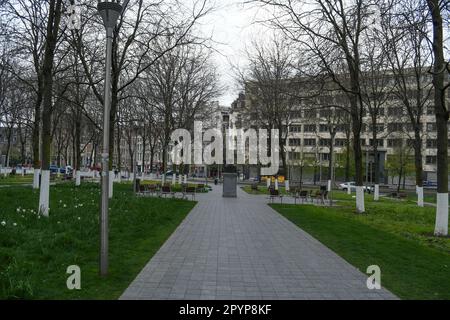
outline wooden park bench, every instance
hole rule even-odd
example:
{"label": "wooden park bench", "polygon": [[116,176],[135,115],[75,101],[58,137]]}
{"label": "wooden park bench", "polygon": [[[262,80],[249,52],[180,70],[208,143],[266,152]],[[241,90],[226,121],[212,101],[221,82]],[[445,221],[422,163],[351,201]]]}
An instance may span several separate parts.
{"label": "wooden park bench", "polygon": [[400,199],[406,199],[407,198],[407,194],[403,192],[399,192],[397,197]]}
{"label": "wooden park bench", "polygon": [[205,185],[203,184],[197,184],[196,188],[196,192],[204,192],[205,190]]}
{"label": "wooden park bench", "polygon": [[273,203],[275,198],[279,198],[280,199],[280,203],[282,203],[283,194],[282,196],[279,191],[279,190],[274,189],[276,188],[270,188],[269,191],[269,197],[272,203]]}
{"label": "wooden park bench", "polygon": [[317,199],[318,204],[319,202],[319,200],[321,204],[325,204],[325,199],[327,199],[328,195],[328,191],[324,190],[326,191],[316,191],[314,198]]}
{"label": "wooden park bench", "polygon": [[174,193],[171,189],[170,185],[165,185],[161,187],[160,196],[164,196],[163,195],[166,197],[168,195],[172,195],[170,196],[174,197]]}
{"label": "wooden park bench", "polygon": [[155,184],[152,184],[148,185],[148,191],[149,195],[153,195],[157,193],[157,186]]}
{"label": "wooden park bench", "polygon": [[303,190],[302,191],[301,190],[299,194],[299,198],[303,204],[304,201],[305,202],[309,201],[308,200],[308,192],[307,190]]}
{"label": "wooden park bench", "polygon": [[196,188],[192,186],[186,186],[185,191],[183,197],[187,197],[186,198],[190,195],[192,198],[192,200],[196,200],[195,199]]}

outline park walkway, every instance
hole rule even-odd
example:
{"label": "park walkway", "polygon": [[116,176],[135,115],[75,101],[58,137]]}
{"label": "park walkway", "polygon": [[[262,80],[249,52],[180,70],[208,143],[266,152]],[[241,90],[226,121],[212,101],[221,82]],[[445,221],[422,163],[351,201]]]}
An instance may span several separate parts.
{"label": "park walkway", "polygon": [[366,286],[367,276],[349,264],[315,239],[283,217],[268,206],[266,197],[248,195],[238,187],[238,198],[221,198],[221,186],[214,186],[212,192],[198,195],[196,206],[144,268],[123,294],[120,299],[292,299],[392,299],[396,297],[385,290],[369,290]]}

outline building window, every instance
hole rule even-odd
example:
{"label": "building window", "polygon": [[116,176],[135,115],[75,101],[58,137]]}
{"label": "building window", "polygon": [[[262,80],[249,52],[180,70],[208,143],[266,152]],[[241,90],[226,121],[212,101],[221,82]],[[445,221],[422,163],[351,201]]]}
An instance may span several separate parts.
{"label": "building window", "polygon": [[323,153],[319,154],[321,155],[321,160],[324,161],[329,161],[330,159],[330,154],[328,153]]}
{"label": "building window", "polygon": [[366,146],[366,139],[362,139],[364,138],[360,139],[361,146]]}
{"label": "building window", "polygon": [[316,140],[314,139],[304,139],[304,146],[316,146]]}
{"label": "building window", "polygon": [[301,146],[301,139],[297,138],[290,138],[289,141],[289,146]]}
{"label": "building window", "polygon": [[427,132],[435,132],[436,130],[436,123],[427,123],[426,128]]}
{"label": "building window", "polygon": [[399,132],[403,131],[403,123],[389,123],[388,126],[388,131],[391,132]]}
{"label": "building window", "polygon": [[403,111],[401,107],[389,107],[388,110],[388,116],[401,116],[403,113]]}
{"label": "building window", "polygon": [[397,147],[401,147],[402,145],[402,140],[400,139],[388,139],[387,142],[387,146],[392,148]]}
{"label": "building window", "polygon": [[429,115],[435,115],[434,110],[434,106],[428,106],[426,110],[426,114]]}
{"label": "building window", "polygon": [[319,129],[320,132],[328,132],[328,125],[324,124],[320,124]]}
{"label": "building window", "polygon": [[435,139],[427,139],[426,142],[426,147],[429,148],[437,148],[437,140]]}
{"label": "building window", "polygon": [[437,162],[437,156],[426,156],[426,164],[429,165],[436,164]]}
{"label": "building window", "polygon": [[314,124],[305,124],[304,127],[304,132],[316,132],[316,125]]}
{"label": "building window", "polygon": [[346,139],[335,139],[334,144],[336,145],[334,146],[342,147],[346,145]]}
{"label": "building window", "polygon": [[349,125],[347,124],[339,124],[335,126],[336,132],[345,132],[349,127]]}
{"label": "building window", "polygon": [[[376,130],[375,132],[379,133],[384,132],[384,124],[382,123],[378,124],[376,124]],[[373,125],[370,125],[369,128],[370,128],[370,132],[373,132]]]}
{"label": "building window", "polygon": [[[377,146],[379,147],[383,147],[384,145],[384,140],[382,139],[377,139]],[[374,146],[373,139],[370,139],[370,146]]]}
{"label": "building window", "polygon": [[301,132],[301,125],[294,125],[290,126],[290,132],[297,133]]}
{"label": "building window", "polygon": [[331,142],[331,139],[320,139],[319,141],[319,145],[322,146],[329,146]]}

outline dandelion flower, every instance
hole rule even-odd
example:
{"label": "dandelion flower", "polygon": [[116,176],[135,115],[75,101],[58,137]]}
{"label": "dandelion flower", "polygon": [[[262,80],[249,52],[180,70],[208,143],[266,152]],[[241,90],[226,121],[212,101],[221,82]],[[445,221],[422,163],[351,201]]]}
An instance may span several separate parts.
{"label": "dandelion flower", "polygon": [[2,226],[5,226],[6,224],[5,220],[4,222],[3,220],[1,223]]}

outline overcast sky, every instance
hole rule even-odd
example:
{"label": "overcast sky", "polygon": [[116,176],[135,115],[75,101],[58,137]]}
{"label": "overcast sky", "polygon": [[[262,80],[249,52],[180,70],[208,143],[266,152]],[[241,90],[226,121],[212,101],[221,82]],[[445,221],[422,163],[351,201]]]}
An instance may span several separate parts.
{"label": "overcast sky", "polygon": [[207,35],[212,35],[214,42],[214,48],[218,51],[215,55],[215,59],[219,69],[221,84],[227,87],[223,95],[219,100],[220,104],[224,106],[229,106],[234,99],[236,99],[239,89],[235,80],[231,65],[237,65],[244,66],[246,62],[245,55],[245,49],[255,37],[260,37],[264,32],[264,28],[255,22],[260,19],[263,14],[261,10],[253,6],[243,5],[243,0],[223,0],[217,2],[216,9],[202,21],[202,30]]}

